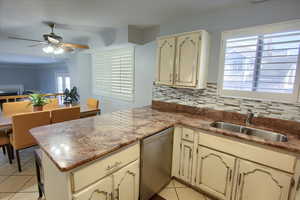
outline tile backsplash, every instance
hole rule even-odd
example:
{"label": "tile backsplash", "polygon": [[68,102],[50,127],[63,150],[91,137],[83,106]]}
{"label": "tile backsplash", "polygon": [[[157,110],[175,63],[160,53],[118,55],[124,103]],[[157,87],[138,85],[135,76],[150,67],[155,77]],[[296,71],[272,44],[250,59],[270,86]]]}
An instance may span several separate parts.
{"label": "tile backsplash", "polygon": [[153,100],[158,101],[181,104],[182,105],[187,105],[202,108],[209,108],[217,110],[229,111],[238,112],[243,114],[247,113],[247,109],[251,109],[257,116],[276,118],[289,120],[300,121],[300,103],[286,103],[270,101],[254,100],[239,98],[221,97],[217,95],[217,83],[207,83],[207,88],[203,90],[190,89],[180,88],[175,88],[167,86],[158,85],[154,85],[153,90]]}

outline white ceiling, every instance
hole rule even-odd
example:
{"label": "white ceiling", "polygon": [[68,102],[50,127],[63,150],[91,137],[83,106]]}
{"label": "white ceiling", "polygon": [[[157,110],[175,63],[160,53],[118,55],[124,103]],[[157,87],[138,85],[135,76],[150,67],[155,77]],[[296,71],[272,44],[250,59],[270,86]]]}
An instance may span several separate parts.
{"label": "white ceiling", "polygon": [[34,65],[39,64],[48,64],[59,63],[64,61],[64,59],[51,57],[34,56],[21,54],[4,53],[0,53],[0,64],[25,64],[23,65],[32,64]]}
{"label": "white ceiling", "polygon": [[[41,56],[47,56],[41,52],[41,47],[30,48],[26,46],[33,44],[32,42],[8,40],[6,36],[20,36],[40,40],[42,34],[50,32],[49,28],[41,22],[46,21],[52,21],[60,24],[57,29],[57,33],[63,36],[66,42],[72,42],[87,43],[102,31],[107,29],[125,27],[128,25],[139,25],[143,27],[162,24],[167,21],[188,15],[234,5],[238,3],[249,2],[249,0],[0,0],[0,52]],[[0,62],[5,56],[0,57]]]}

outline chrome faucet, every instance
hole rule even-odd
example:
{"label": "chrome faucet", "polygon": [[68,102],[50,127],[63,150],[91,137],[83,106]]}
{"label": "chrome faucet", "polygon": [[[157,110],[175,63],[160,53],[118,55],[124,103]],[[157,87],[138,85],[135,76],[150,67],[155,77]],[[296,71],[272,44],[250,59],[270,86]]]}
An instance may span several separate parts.
{"label": "chrome faucet", "polygon": [[245,121],[246,125],[247,126],[251,125],[253,117],[254,117],[254,114],[251,109],[248,109],[247,112],[247,117]]}

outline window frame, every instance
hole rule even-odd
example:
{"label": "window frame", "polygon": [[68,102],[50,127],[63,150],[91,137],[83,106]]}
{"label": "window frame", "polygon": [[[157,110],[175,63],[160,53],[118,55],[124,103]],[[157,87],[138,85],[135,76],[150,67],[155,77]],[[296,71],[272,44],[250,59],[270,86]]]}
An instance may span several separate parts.
{"label": "window frame", "polygon": [[223,90],[223,83],[225,63],[226,40],[241,37],[246,37],[266,34],[270,34],[278,32],[284,32],[295,31],[300,30],[300,20],[292,20],[284,22],[265,25],[261,25],[257,26],[240,29],[230,30],[222,32],[221,38],[220,55],[219,64],[218,87],[218,95],[222,97],[228,97],[248,99],[261,100],[266,100],[284,102],[298,102],[299,100],[300,71],[300,57],[298,58],[298,62],[296,70],[296,75],[294,85],[294,89],[293,93],[289,94],[282,93],[264,92],[251,91],[229,90]]}

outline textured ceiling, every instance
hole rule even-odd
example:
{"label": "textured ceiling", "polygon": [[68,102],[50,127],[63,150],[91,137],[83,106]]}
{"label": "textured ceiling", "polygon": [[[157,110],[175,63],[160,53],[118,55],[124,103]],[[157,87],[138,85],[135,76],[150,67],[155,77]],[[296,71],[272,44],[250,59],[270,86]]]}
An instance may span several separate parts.
{"label": "textured ceiling", "polygon": [[229,6],[239,3],[248,2],[248,0],[0,0],[0,52],[44,56],[41,51],[41,47],[29,48],[27,46],[33,44],[30,42],[16,41],[7,39],[7,35],[19,36],[36,39],[42,39],[41,35],[50,31],[48,27],[41,22],[46,21],[53,21],[59,23],[59,25],[56,32],[63,36],[67,42],[76,42],[85,43],[89,42],[91,38],[97,37],[101,31],[122,27],[129,25],[137,25],[144,27],[161,24],[167,21],[175,19],[188,14],[198,14],[198,13]]}

